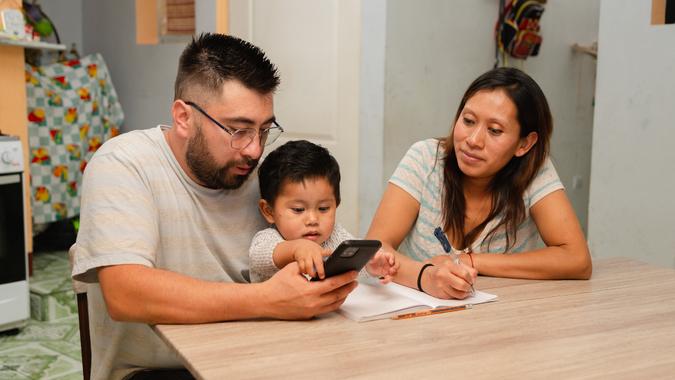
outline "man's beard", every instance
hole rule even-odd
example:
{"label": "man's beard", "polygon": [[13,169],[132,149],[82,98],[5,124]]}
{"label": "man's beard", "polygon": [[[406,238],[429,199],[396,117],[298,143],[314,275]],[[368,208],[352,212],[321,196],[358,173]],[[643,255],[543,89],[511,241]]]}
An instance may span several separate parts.
{"label": "man's beard", "polygon": [[230,161],[220,167],[215,164],[215,160],[208,150],[206,142],[200,125],[196,125],[196,135],[188,140],[186,156],[187,164],[192,172],[203,186],[213,189],[237,189],[245,182],[253,171],[252,169],[247,175],[239,175],[229,174],[230,169],[237,166],[247,166],[253,169],[257,166],[258,160],[248,158],[238,161]]}

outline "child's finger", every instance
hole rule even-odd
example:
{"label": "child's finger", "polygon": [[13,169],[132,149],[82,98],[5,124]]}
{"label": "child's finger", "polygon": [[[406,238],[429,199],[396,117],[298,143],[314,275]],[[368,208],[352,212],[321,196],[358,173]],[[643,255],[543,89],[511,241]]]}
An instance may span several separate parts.
{"label": "child's finger", "polygon": [[386,284],[392,281],[393,277],[389,275],[385,275],[385,276],[379,278],[381,284]]}
{"label": "child's finger", "polygon": [[319,273],[318,273],[315,265],[312,259],[313,258],[308,258],[307,261],[307,265],[310,271],[311,271],[311,275],[312,277],[316,277]]}
{"label": "child's finger", "polygon": [[323,261],[321,257],[315,257],[314,260],[313,265],[316,269],[318,274],[318,277],[322,279],[325,277],[325,273],[323,263]]}
{"label": "child's finger", "polygon": [[311,269],[307,264],[306,260],[304,259],[300,259],[298,262],[302,272],[308,275],[312,275],[311,270]]}

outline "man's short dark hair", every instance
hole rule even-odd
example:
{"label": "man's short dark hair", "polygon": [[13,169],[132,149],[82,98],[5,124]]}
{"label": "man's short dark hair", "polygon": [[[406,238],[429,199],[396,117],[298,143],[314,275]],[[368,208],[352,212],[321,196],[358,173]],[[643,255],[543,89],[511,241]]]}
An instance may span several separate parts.
{"label": "man's short dark hair", "polygon": [[273,205],[284,182],[301,183],[308,179],[314,179],[325,178],[332,186],[337,206],[340,202],[340,174],[339,165],[336,160],[327,149],[305,140],[288,141],[270,153],[259,167],[259,181],[261,198]]}
{"label": "man's short dark hair", "polygon": [[228,80],[237,80],[248,88],[256,91],[261,94],[268,94],[275,91],[280,82],[277,70],[261,49],[250,43],[235,37],[212,33],[203,33],[193,39],[185,48],[180,57],[178,71],[175,83],[175,89],[174,100],[186,98],[188,90],[194,87],[216,93],[221,89],[224,82]]}

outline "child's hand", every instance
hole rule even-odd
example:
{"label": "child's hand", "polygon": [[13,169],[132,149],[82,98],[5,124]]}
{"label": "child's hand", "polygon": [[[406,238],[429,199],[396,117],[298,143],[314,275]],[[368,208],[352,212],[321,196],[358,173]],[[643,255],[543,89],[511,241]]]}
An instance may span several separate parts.
{"label": "child's hand", "polygon": [[380,249],[366,265],[366,270],[370,275],[380,277],[380,282],[385,284],[391,281],[396,274],[400,266],[400,263],[393,252],[382,249]]}
{"label": "child's hand", "polygon": [[298,239],[293,241],[293,258],[298,264],[301,273],[307,274],[311,277],[318,277],[322,279],[325,277],[323,257],[328,256],[331,254],[330,250],[323,249],[320,245],[312,241],[305,239]]}

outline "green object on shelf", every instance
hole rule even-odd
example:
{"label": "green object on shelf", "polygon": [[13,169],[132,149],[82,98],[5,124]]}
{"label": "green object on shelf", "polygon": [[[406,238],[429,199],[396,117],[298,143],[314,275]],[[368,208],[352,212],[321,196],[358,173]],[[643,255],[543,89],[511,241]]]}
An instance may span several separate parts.
{"label": "green object on shelf", "polygon": [[35,23],[34,26],[34,30],[38,32],[42,37],[46,37],[50,36],[53,32],[53,27],[52,25],[47,19],[43,18]]}

